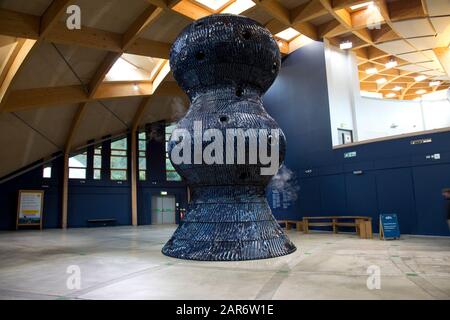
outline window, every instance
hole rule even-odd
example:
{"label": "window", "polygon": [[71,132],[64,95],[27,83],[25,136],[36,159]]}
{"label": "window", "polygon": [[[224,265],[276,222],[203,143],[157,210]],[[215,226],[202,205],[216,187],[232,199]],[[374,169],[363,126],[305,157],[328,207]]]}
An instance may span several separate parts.
{"label": "window", "polygon": [[111,143],[111,156],[110,160],[111,174],[111,180],[127,180],[128,159],[127,156],[127,138],[122,138],[124,139],[117,140]]}
{"label": "window", "polygon": [[139,173],[139,180],[144,181],[147,179],[147,171],[146,154],[147,146],[146,131],[139,133],[138,138],[138,153]]}
{"label": "window", "polygon": [[86,179],[87,157],[87,152],[86,152],[73,156],[69,158],[69,178],[72,179]]}
{"label": "window", "polygon": [[102,159],[102,147],[100,146],[94,149],[93,169],[93,179],[96,180],[101,180]]}
{"label": "window", "polygon": [[168,151],[168,142],[173,131],[176,127],[175,123],[174,125],[170,125],[166,126],[165,135],[166,156],[166,180],[169,181],[181,181],[182,179],[180,175],[175,171],[175,169],[170,161]]}
{"label": "window", "polygon": [[51,164],[46,164],[45,166],[44,164],[43,171],[43,178],[51,178],[52,172],[52,168]]}

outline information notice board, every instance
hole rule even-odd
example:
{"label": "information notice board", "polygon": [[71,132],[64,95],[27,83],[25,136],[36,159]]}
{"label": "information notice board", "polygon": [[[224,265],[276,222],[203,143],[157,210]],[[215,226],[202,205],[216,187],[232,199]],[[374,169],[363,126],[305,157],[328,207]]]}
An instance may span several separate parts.
{"label": "information notice board", "polygon": [[42,230],[42,217],[43,209],[44,191],[40,190],[19,190],[18,201],[17,219],[16,224],[16,229],[22,226],[37,226]]}
{"label": "information notice board", "polygon": [[380,239],[386,239],[384,240],[395,239],[399,239],[400,237],[400,231],[397,216],[396,214],[380,214]]}

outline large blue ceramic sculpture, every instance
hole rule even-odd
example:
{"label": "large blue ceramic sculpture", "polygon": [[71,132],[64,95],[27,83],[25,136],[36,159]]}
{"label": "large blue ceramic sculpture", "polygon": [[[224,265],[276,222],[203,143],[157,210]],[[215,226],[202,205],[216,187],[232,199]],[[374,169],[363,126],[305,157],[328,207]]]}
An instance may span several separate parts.
{"label": "large blue ceramic sculpture", "polygon": [[[170,63],[175,79],[191,100],[191,105],[187,114],[177,125],[177,129],[186,129],[193,135],[194,121],[202,121],[203,130],[213,128],[222,130],[224,138],[226,128],[279,129],[278,125],[264,110],[260,96],[268,90],[278,74],[281,62],[279,49],[270,32],[258,23],[246,17],[231,15],[212,15],[196,21],[184,29],[175,42],[170,53]],[[272,176],[261,175],[260,169],[263,165],[259,164],[174,164],[176,171],[185,179],[191,190],[191,198],[186,215],[178,228],[162,250],[165,255],[183,259],[215,261],[232,261],[270,258],[285,255],[293,252],[297,249],[286,236],[273,216],[265,196],[265,189]],[[280,164],[285,154],[285,138],[280,129]],[[169,143],[169,154],[178,141],[172,140]],[[208,144],[203,141],[203,148]]]}

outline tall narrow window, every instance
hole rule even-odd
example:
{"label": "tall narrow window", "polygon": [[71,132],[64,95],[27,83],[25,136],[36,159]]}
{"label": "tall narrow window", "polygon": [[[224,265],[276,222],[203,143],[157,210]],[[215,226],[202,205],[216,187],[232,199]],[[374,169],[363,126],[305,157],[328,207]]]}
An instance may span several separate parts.
{"label": "tall narrow window", "polygon": [[110,163],[111,169],[111,180],[127,180],[128,159],[127,158],[127,138],[122,138],[124,139],[117,140],[111,143],[111,159]]}
{"label": "tall narrow window", "polygon": [[73,156],[69,158],[69,178],[72,179],[86,179],[87,157],[87,152],[85,152]]}
{"label": "tall narrow window", "polygon": [[52,168],[51,164],[47,164],[43,166],[43,178],[47,178],[47,179],[51,178],[52,174]]}
{"label": "tall narrow window", "polygon": [[100,146],[94,149],[93,169],[93,179],[96,180],[101,180],[102,159],[102,147]]}
{"label": "tall narrow window", "polygon": [[139,180],[144,181],[147,179],[147,171],[146,154],[147,146],[146,131],[139,133],[138,138],[138,147],[139,175]]}
{"label": "tall narrow window", "polygon": [[180,175],[176,172],[171,162],[170,161],[168,151],[168,142],[172,133],[176,126],[175,124],[171,125],[167,125],[165,129],[165,138],[166,158],[166,180],[169,181],[181,181],[182,179]]}

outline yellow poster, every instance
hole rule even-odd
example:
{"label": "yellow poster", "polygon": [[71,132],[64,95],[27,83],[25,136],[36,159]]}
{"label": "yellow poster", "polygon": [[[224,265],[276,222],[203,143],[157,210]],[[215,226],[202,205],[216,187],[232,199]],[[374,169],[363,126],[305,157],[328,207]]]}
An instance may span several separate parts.
{"label": "yellow poster", "polygon": [[43,200],[44,195],[44,191],[24,190],[19,191],[18,215],[17,224],[20,225],[30,225],[41,224]]}

